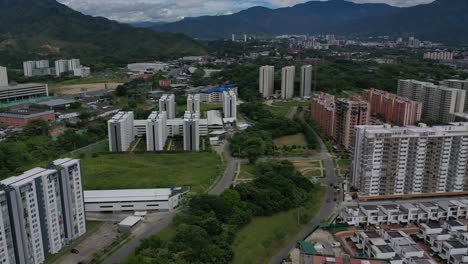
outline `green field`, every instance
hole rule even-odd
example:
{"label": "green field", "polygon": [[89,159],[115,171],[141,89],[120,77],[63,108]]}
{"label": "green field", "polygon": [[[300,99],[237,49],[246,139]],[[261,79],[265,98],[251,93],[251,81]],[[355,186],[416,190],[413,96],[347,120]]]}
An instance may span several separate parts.
{"label": "green field", "polygon": [[82,159],[84,189],[89,190],[115,189],[154,188],[161,188],[175,186],[188,186],[192,187],[192,191],[201,192],[206,191],[213,182],[215,182],[224,169],[219,156],[211,153],[177,153],[171,154],[155,153],[127,154],[102,154],[97,157],[86,157]]}
{"label": "green field", "polygon": [[308,145],[305,137],[303,133],[297,133],[299,134],[285,136],[278,138],[274,139],[274,143],[275,145],[280,147],[285,146],[291,146],[295,145],[296,146],[307,147],[307,145]]}
{"label": "green field", "polygon": [[[235,256],[232,263],[238,264],[261,263],[268,263],[269,259],[291,240],[295,234],[301,230],[303,226],[297,222],[297,216],[300,209],[294,209],[289,211],[276,214],[270,217],[256,217],[247,225],[240,230],[237,234],[234,243],[233,248]],[[310,218],[320,210],[325,192],[323,186],[319,191],[314,193],[310,200],[305,206],[307,211],[311,213]]]}
{"label": "green field", "polygon": [[287,114],[290,108],[295,107],[301,107],[299,106],[305,107],[309,107],[311,102],[307,101],[291,101],[289,102],[274,102],[269,108],[270,111],[275,115],[281,117],[285,117]]}
{"label": "green field", "polygon": [[322,170],[320,169],[314,169],[312,170],[311,170],[307,172],[306,172],[304,176],[307,178],[317,177],[321,177],[322,175]]}
{"label": "green field", "polygon": [[243,179],[255,178],[255,171],[256,167],[254,164],[246,163],[241,163],[240,170],[240,172],[238,178]]}

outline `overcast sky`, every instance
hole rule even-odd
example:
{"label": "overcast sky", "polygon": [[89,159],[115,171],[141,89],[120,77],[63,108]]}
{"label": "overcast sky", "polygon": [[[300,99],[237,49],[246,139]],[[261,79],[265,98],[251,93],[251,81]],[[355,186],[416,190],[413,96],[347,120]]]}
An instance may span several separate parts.
{"label": "overcast sky", "polygon": [[[271,8],[290,6],[307,1],[308,0],[57,0],[60,2],[69,6],[74,9],[89,15],[98,16],[103,16],[115,20],[123,22],[158,21],[162,21],[166,22],[179,20],[185,17],[192,17],[204,15],[213,15],[230,14],[254,6],[263,6]],[[409,6],[427,3],[435,0],[351,0],[357,3],[385,3],[397,6]]]}

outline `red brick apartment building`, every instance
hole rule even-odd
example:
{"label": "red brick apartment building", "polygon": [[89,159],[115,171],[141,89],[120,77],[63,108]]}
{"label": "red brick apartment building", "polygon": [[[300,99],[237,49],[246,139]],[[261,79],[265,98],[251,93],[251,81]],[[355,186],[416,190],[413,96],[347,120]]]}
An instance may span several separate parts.
{"label": "red brick apartment building", "polygon": [[372,115],[379,115],[383,117],[385,122],[394,124],[400,126],[404,126],[415,125],[421,118],[423,105],[422,102],[415,101],[385,91],[374,89],[364,91],[364,97],[370,104],[370,110]]}

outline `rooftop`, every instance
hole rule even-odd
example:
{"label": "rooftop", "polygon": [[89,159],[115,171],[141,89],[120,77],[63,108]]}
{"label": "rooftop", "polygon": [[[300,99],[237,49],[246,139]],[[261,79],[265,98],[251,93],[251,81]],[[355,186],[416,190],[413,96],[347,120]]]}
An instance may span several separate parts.
{"label": "rooftop", "polygon": [[53,114],[55,112],[52,110],[44,109],[28,108],[24,108],[22,109],[12,109],[5,111],[7,112],[0,113],[0,116],[7,117],[28,118],[43,115],[49,114]]}
{"label": "rooftop", "polygon": [[84,191],[84,197],[85,203],[102,202],[122,202],[145,201],[149,200],[154,201],[164,201],[169,199],[173,194],[173,190],[169,188],[162,188],[160,189],[134,189],[112,190],[98,190]]}
{"label": "rooftop", "polygon": [[43,87],[47,86],[46,84],[34,83],[27,83],[23,84],[17,84],[13,85],[11,84],[7,86],[0,86],[0,91],[5,90],[19,89],[35,87],[39,86],[43,86]]}
{"label": "rooftop", "polygon": [[236,84],[226,84],[228,85],[224,85],[217,87],[215,87],[207,89],[202,90],[201,93],[210,94],[210,93],[219,92],[229,91],[231,89],[237,86]]}
{"label": "rooftop", "polygon": [[59,98],[58,99],[54,99],[37,102],[36,103],[36,104],[49,106],[50,107],[60,106],[70,104],[75,102],[75,100],[71,100]]}

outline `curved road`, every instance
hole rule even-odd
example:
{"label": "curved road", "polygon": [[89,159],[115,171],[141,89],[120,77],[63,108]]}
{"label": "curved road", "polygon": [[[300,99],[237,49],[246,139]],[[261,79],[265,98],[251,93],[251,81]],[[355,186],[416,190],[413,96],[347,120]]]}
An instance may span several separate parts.
{"label": "curved road", "polygon": [[[124,260],[128,256],[133,253],[136,248],[140,245],[140,241],[143,239],[156,234],[171,224],[173,218],[179,210],[173,210],[175,211],[168,212],[163,216],[158,221],[154,223],[144,232],[135,236],[133,239],[124,245],[105,259],[102,263],[105,264],[114,264],[119,263]],[[227,163],[225,171],[222,177],[213,187],[208,193],[210,194],[217,195],[221,194],[224,190],[230,187],[235,177],[237,166],[237,160],[232,157],[230,151],[230,145],[227,141],[224,147],[224,152]]]}
{"label": "curved road", "polygon": [[[281,263],[283,259],[287,258],[289,253],[296,245],[297,241],[303,240],[313,231],[318,227],[322,219],[328,219],[333,212],[337,204],[334,200],[335,196],[334,192],[334,188],[329,185],[334,185],[340,183],[341,179],[336,175],[333,161],[329,152],[325,144],[318,134],[308,125],[309,127],[314,133],[320,144],[321,156],[326,172],[327,177],[326,177],[324,182],[327,187],[325,200],[326,202],[322,205],[321,209],[313,219],[291,240],[289,244],[278,252],[275,256],[270,259],[270,263],[275,264]],[[300,119],[304,122],[304,112],[300,112]]]}

